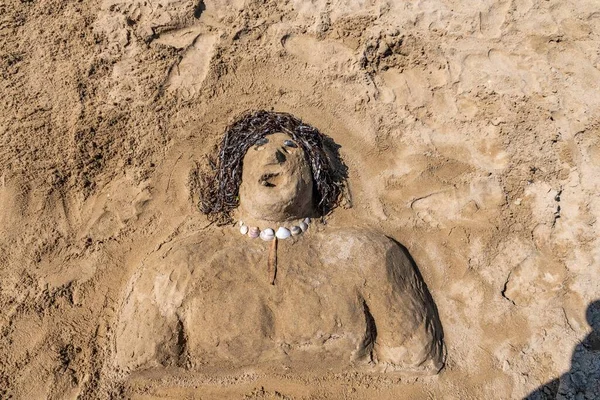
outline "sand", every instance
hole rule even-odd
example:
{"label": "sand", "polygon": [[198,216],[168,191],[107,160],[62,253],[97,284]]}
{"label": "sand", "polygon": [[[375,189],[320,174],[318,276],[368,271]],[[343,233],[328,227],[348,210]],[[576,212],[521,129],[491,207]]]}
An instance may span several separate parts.
{"label": "sand", "polygon": [[[2,398],[213,398],[447,398],[451,399],[522,398],[572,370],[571,357],[589,349],[588,360],[598,351],[578,344],[593,333],[585,313],[589,305],[600,298],[600,94],[600,4],[595,1],[359,1],[187,1],[181,0],[64,2],[63,0],[0,2],[0,389]],[[291,373],[151,371],[124,386],[110,368],[116,323],[128,282],[146,261],[168,244],[195,235],[223,235],[198,212],[191,174],[213,150],[228,123],[249,108],[290,112],[334,139],[348,167],[352,207],[339,207],[328,219],[332,225],[365,226],[387,234],[406,246],[413,256],[436,303],[444,330],[448,355],[445,369],[433,377],[347,372]],[[559,385],[556,380],[545,389],[551,394]]]}

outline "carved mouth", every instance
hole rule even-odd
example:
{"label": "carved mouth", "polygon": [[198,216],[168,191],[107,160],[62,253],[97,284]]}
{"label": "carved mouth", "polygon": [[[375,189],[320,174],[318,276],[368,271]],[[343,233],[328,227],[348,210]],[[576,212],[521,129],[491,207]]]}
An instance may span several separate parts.
{"label": "carved mouth", "polygon": [[279,173],[264,173],[259,179],[259,184],[266,187],[276,187],[278,182]]}

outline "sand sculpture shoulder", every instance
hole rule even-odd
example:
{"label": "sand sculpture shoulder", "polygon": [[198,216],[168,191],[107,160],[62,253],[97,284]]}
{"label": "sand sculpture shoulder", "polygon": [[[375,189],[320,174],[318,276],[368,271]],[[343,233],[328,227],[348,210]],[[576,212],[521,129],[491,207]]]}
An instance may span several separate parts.
{"label": "sand sculpture shoulder", "polygon": [[[233,227],[219,228],[214,235],[197,235],[172,243],[148,262],[131,281],[124,301],[116,338],[116,363],[124,372],[154,366],[183,366],[202,369],[266,365],[293,368],[301,365],[358,366],[373,370],[405,370],[435,373],[442,367],[444,359],[443,333],[435,305],[414,263],[403,247],[383,234],[365,229],[346,229],[320,225],[314,218],[326,212],[339,198],[340,190],[319,132],[286,114],[258,112],[247,115],[231,127],[223,141],[216,171],[204,184],[202,210],[218,222],[231,219],[233,212],[242,223]],[[256,239],[256,230],[261,230],[261,237]]]}

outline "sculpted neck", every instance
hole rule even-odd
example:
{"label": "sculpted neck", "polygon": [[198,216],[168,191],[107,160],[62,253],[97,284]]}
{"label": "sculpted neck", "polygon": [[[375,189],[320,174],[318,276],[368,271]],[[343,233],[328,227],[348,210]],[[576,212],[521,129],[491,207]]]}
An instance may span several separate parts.
{"label": "sculpted neck", "polygon": [[236,213],[235,217],[237,221],[243,221],[245,225],[252,227],[254,226],[263,229],[268,227],[272,228],[276,228],[280,226],[288,226],[297,225],[307,217],[314,218],[316,214],[310,209],[303,210],[303,214],[297,213],[271,213],[267,216],[254,212],[243,207],[239,207]]}

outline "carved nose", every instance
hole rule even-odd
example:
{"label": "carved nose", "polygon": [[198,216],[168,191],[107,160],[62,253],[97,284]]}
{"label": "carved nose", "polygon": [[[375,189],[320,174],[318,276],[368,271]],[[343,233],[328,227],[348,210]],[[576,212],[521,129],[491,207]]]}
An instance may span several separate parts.
{"label": "carved nose", "polygon": [[280,150],[278,149],[275,154],[276,158],[278,163],[282,163],[286,161],[286,157],[284,153]]}

